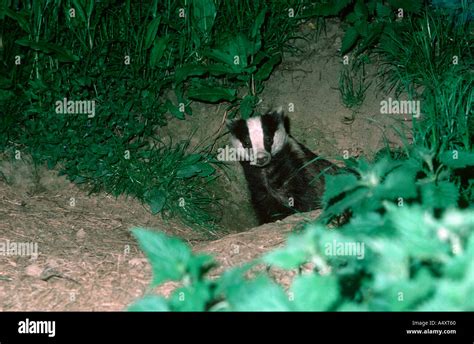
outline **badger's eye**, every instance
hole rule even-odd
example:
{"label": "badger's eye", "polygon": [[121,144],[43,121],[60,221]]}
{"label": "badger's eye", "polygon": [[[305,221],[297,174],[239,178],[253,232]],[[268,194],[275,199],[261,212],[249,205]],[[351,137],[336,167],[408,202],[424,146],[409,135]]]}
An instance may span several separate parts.
{"label": "badger's eye", "polygon": [[273,137],[269,136],[266,136],[265,138],[265,142],[271,144],[273,141]]}

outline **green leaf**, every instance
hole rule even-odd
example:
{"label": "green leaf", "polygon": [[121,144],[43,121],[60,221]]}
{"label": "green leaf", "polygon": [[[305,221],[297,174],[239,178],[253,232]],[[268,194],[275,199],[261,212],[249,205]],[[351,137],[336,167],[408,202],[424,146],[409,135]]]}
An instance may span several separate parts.
{"label": "green leaf", "polygon": [[232,101],[236,99],[236,89],[231,89],[220,87],[214,87],[200,86],[198,87],[190,88],[187,95],[191,99],[206,102],[214,103],[222,101]]}
{"label": "green leaf", "polygon": [[182,113],[177,106],[176,106],[168,99],[165,103],[165,105],[167,109],[174,117],[178,119],[183,120],[185,119],[185,115],[183,111]]}
{"label": "green leaf", "polygon": [[25,39],[19,39],[14,42],[20,45],[29,47],[35,50],[40,51],[46,54],[51,54],[57,58],[61,62],[76,62],[80,60],[79,57],[73,54],[69,51],[63,47],[53,44],[42,41],[36,42]]}
{"label": "green leaf", "polygon": [[192,25],[200,30],[200,34],[209,35],[214,24],[216,16],[216,8],[214,4],[214,0],[201,0],[192,2],[193,8],[193,14]]}
{"label": "green leaf", "polygon": [[233,267],[228,270],[224,271],[220,278],[217,281],[217,285],[215,291],[216,295],[220,295],[224,294],[229,290],[240,285],[245,283],[247,279],[246,279],[245,275],[250,269],[256,265],[255,261],[245,263],[241,266]]}
{"label": "green leaf", "polygon": [[392,12],[392,10],[387,6],[381,3],[377,3],[376,7],[377,15],[377,16],[382,18],[391,16]]}
{"label": "green leaf", "polygon": [[329,175],[329,174],[325,176],[325,191],[323,197],[323,202],[327,203],[333,198],[356,187],[358,184],[357,178],[354,174],[349,174]]}
{"label": "green leaf", "polygon": [[346,53],[354,46],[357,41],[359,37],[359,34],[357,30],[353,27],[349,27],[346,31],[342,41],[341,50],[341,54],[345,54]]}
{"label": "green leaf", "polygon": [[178,170],[176,174],[178,178],[189,178],[194,176],[201,172],[201,168],[198,164],[194,164],[192,165],[187,165],[182,167]]}
{"label": "green leaf", "polygon": [[3,8],[2,11],[4,11],[6,15],[12,19],[17,21],[18,24],[25,32],[30,33],[30,24],[29,22],[27,13],[23,12],[15,12],[12,10],[8,8]]}
{"label": "green leaf", "polygon": [[[252,42],[247,37],[242,34],[239,34],[234,36],[228,35],[224,41],[217,49],[213,49],[204,53],[209,57],[217,61],[222,62],[233,69],[234,72],[241,73],[247,69],[249,57],[256,54],[259,50],[261,46],[261,42]],[[255,68],[250,69],[254,70]]]}
{"label": "green leaf", "polygon": [[161,16],[158,17],[153,19],[148,25],[147,31],[145,35],[145,40],[144,45],[145,49],[149,49],[151,46],[157,34],[158,30],[161,20]]}
{"label": "green leaf", "polygon": [[175,75],[175,81],[177,84],[182,82],[186,80],[188,78],[194,76],[201,76],[209,72],[209,70],[207,66],[196,64],[187,64],[176,68]]}
{"label": "green leaf", "polygon": [[137,312],[163,311],[170,311],[167,300],[161,297],[154,295],[148,295],[135,302],[128,307],[128,311]]}
{"label": "green leaf", "polygon": [[235,285],[228,291],[228,300],[232,310],[237,311],[287,311],[291,310],[291,306],[286,294],[281,288],[267,277],[263,276],[260,276],[246,283]]}
{"label": "green leaf", "polygon": [[395,169],[388,174],[380,187],[376,188],[374,192],[376,196],[382,199],[398,199],[399,197],[406,198],[417,197],[417,188],[415,183],[416,175],[421,168],[415,161],[410,161],[413,163],[407,162],[400,167]]}
{"label": "green leaf", "polygon": [[295,278],[291,287],[291,291],[293,294],[293,298],[294,306],[297,311],[328,311],[333,304],[339,299],[339,286],[337,278],[333,276],[303,275]]}
{"label": "green leaf", "polygon": [[353,191],[349,192],[343,199],[333,204],[326,209],[326,214],[336,214],[334,215],[340,214],[354,206],[358,205],[369,195],[370,191],[365,188],[358,188]]}
{"label": "green leaf", "polygon": [[364,2],[364,0],[357,0],[354,7],[354,11],[358,17],[360,21],[367,22],[368,16],[368,10],[366,5]]}
{"label": "green leaf", "polygon": [[240,104],[240,108],[241,118],[245,120],[251,117],[252,113],[253,115],[255,105],[258,100],[258,97],[250,95],[246,95]]}
{"label": "green leaf", "polygon": [[79,19],[84,23],[88,22],[87,21],[87,20],[84,8],[83,7],[83,3],[82,3],[78,0],[71,0],[77,16],[77,18],[81,18]]}
{"label": "green leaf", "polygon": [[266,7],[262,9],[255,19],[254,23],[253,23],[250,35],[251,35],[251,38],[255,38],[260,32],[260,30],[264,22],[267,11],[267,9]]}
{"label": "green leaf", "polygon": [[200,169],[200,172],[197,174],[201,177],[206,177],[212,175],[215,171],[214,167],[212,167],[209,163],[205,162],[201,162],[195,165]]}
{"label": "green leaf", "polygon": [[464,168],[470,166],[474,166],[474,153],[465,151],[458,151],[454,150],[452,151],[448,151],[442,152],[439,156],[439,160],[445,165],[452,168]]}
{"label": "green leaf", "polygon": [[132,233],[137,238],[140,247],[148,258],[152,267],[153,274],[152,287],[156,286],[165,281],[179,281],[186,275],[188,263],[191,258],[191,250],[179,239],[170,237],[163,233],[155,232],[141,228],[133,228]]}
{"label": "green leaf", "polygon": [[459,195],[459,191],[453,183],[444,181],[438,183],[438,185],[432,184],[427,184],[423,185],[421,190],[423,203],[424,205],[433,207],[438,208],[446,208],[456,206]]}
{"label": "green leaf", "polygon": [[373,298],[370,302],[370,306],[372,310],[399,311],[412,311],[420,304],[428,299],[436,290],[436,281],[426,269],[421,269],[414,279],[400,278],[387,285],[387,287],[382,289],[375,289]]}
{"label": "green leaf", "polygon": [[152,213],[154,215],[158,214],[163,208],[166,203],[167,198],[165,192],[157,188],[153,188],[152,190],[146,192],[144,198],[145,196],[145,199],[149,205]]}
{"label": "green leaf", "polygon": [[204,157],[200,154],[190,154],[186,156],[186,157],[183,161],[183,165],[189,165],[194,164],[201,160]]}
{"label": "green leaf", "polygon": [[281,55],[279,54],[273,56],[259,68],[255,74],[255,79],[258,80],[265,80],[269,77],[273,70],[274,70],[275,66],[281,62]]}
{"label": "green leaf", "polygon": [[197,281],[202,280],[205,274],[212,268],[216,265],[213,257],[209,255],[203,254],[198,255],[193,255],[188,264],[188,268],[190,277],[191,277],[192,281]]}
{"label": "green leaf", "polygon": [[160,61],[162,58],[167,47],[168,42],[170,38],[169,36],[163,36],[158,39],[154,44],[150,54],[150,65],[153,67],[157,66]]}
{"label": "green leaf", "polygon": [[200,311],[206,311],[206,304],[210,301],[211,297],[210,287],[209,282],[198,282],[188,286],[176,289],[173,293],[170,299],[170,303],[172,307],[173,311],[183,311],[187,312],[191,311],[195,312]]}
{"label": "green leaf", "polygon": [[308,232],[304,235],[289,235],[286,246],[272,251],[263,256],[262,260],[267,264],[284,269],[293,269],[298,267],[308,261],[313,243],[309,236],[312,234]]}

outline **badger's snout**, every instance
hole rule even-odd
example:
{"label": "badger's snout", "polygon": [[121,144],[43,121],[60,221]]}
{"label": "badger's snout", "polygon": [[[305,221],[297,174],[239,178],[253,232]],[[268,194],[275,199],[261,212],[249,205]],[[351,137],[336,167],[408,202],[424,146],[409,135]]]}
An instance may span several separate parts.
{"label": "badger's snout", "polygon": [[254,156],[254,160],[253,158],[252,164],[258,167],[263,167],[269,164],[271,160],[271,154],[265,151],[258,151]]}

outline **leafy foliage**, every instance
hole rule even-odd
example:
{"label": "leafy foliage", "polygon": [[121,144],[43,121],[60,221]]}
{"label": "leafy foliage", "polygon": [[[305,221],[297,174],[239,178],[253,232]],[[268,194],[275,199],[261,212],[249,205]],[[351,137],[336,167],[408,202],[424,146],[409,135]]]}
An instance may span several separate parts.
{"label": "leafy foliage", "polygon": [[[154,272],[153,282],[179,279],[185,287],[176,289],[169,299],[148,296],[131,306],[130,310],[172,310],[295,311],[354,311],[375,310],[379,311],[412,310],[432,311],[437,310],[474,310],[474,303],[468,301],[473,291],[474,265],[472,258],[474,254],[474,213],[472,209],[460,210],[452,205],[438,217],[430,206],[431,199],[422,199],[422,203],[406,204],[396,204],[386,201],[378,202],[384,210],[372,207],[359,208],[350,221],[337,230],[330,230],[321,223],[308,224],[302,233],[290,235],[285,246],[268,253],[258,260],[226,272],[218,279],[208,280],[205,273],[212,266],[210,257],[191,256],[189,251],[180,241],[157,233],[136,229],[134,233],[148,256]],[[252,266],[263,262],[274,268],[289,270],[310,264],[313,270],[304,274],[296,274],[289,289],[285,290],[268,276],[268,272],[261,272],[250,278],[246,274]],[[396,165],[390,165],[385,159],[366,169],[383,173],[391,170],[413,170],[412,162],[408,160]],[[417,182],[408,179],[402,182],[404,190],[417,189]],[[380,194],[385,190],[385,184],[373,184],[373,192]],[[370,194],[365,193],[360,202],[371,205]],[[434,186],[436,182],[432,181],[426,185]],[[197,275],[190,272],[200,271]]]}
{"label": "leafy foliage", "polygon": [[[287,41],[295,35],[303,4],[291,0],[275,2],[259,1],[149,1],[138,4],[131,1],[108,0],[99,2],[82,0],[22,1],[5,0],[0,2],[1,39],[0,56],[0,149],[31,154],[37,163],[46,162],[49,167],[60,166],[61,172],[74,182],[91,184],[93,191],[105,190],[116,195],[125,193],[146,202],[154,214],[178,215],[187,223],[212,230],[219,219],[219,203],[208,190],[217,166],[206,150],[190,151],[187,143],[165,144],[163,138],[156,138],[157,128],[166,125],[170,116],[182,120],[192,114],[192,101],[223,103],[236,112],[241,104],[243,117],[252,115],[264,82],[281,60],[282,52],[287,49]],[[95,101],[94,114],[75,111],[58,114],[57,103],[64,101]],[[294,9],[295,17],[287,15],[290,5]]]}
{"label": "leafy foliage", "polygon": [[342,40],[341,53],[344,55],[356,47],[356,54],[364,52],[367,48],[373,48],[379,41],[382,34],[397,18],[401,18],[406,14],[415,14],[419,13],[422,7],[423,1],[419,0],[414,1],[408,0],[391,0],[382,2],[375,0],[345,0],[343,1],[317,1],[309,10],[311,14],[324,17],[330,17],[339,16],[347,26]]}
{"label": "leafy foliage", "polygon": [[404,90],[413,99],[419,99],[421,103],[423,118],[414,121],[416,127],[414,140],[418,144],[423,144],[432,149],[470,149],[474,136],[474,123],[472,118],[473,80],[472,68],[474,64],[472,52],[473,42],[466,33],[470,31],[470,24],[459,20],[460,16],[438,10],[424,12],[421,17],[410,18],[396,23],[384,32],[379,46],[376,51],[382,59],[382,67],[379,73],[386,89],[394,88],[399,93]]}
{"label": "leafy foliage", "polygon": [[[213,265],[212,259],[206,256],[191,256],[190,251],[178,240],[156,233],[135,229],[135,234],[142,248],[150,259],[154,274],[153,285],[164,280],[178,280],[185,286],[176,290],[169,299],[147,297],[130,306],[130,310],[263,311],[451,311],[474,310],[470,296],[474,290],[474,213],[472,206],[463,210],[459,209],[460,198],[459,179],[456,175],[457,170],[474,166],[474,160],[469,152],[433,154],[422,147],[412,147],[404,158],[394,160],[390,154],[380,154],[376,163],[369,163],[364,160],[348,161],[348,166],[356,173],[327,176],[327,185],[323,198],[326,204],[323,214],[317,221],[306,226],[302,232],[290,235],[285,246],[267,253],[262,257],[243,266],[228,270],[218,279],[208,279],[205,274]],[[272,280],[268,269],[255,270],[249,275],[251,269],[262,263],[271,268],[301,271],[300,267],[312,267],[310,272],[296,274],[287,290]],[[347,211],[352,214],[349,221],[336,230],[324,224],[329,220]]]}

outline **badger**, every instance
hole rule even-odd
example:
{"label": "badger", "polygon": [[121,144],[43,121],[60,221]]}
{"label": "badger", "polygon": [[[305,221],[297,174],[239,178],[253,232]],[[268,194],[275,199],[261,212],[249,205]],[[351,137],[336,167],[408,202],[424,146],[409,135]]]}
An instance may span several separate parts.
{"label": "badger", "polygon": [[296,212],[305,212],[321,208],[321,198],[324,191],[324,173],[334,174],[338,171],[338,167],[332,163],[319,157],[289,134],[289,119],[283,112],[281,107],[277,109],[269,111],[263,115],[245,120],[241,119],[228,120],[227,125],[231,138],[231,144],[235,150],[239,151],[244,158],[240,159],[251,196],[251,201],[259,223],[262,224],[282,219]]}

